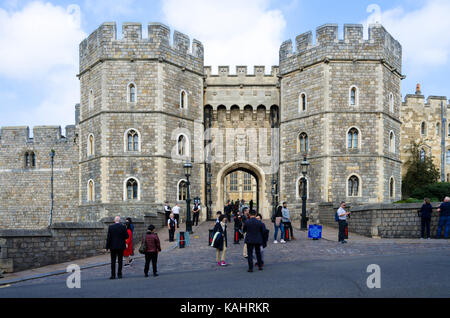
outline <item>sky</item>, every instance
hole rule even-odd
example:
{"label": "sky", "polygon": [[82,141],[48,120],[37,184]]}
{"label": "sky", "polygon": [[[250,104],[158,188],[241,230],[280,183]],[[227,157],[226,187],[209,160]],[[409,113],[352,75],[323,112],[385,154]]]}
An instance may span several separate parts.
{"label": "sky", "polygon": [[415,93],[416,83],[421,83],[424,96],[434,95],[450,97],[450,87],[447,77],[450,72],[450,0],[345,0],[339,1],[317,0],[313,1],[299,0],[85,0],[78,1],[61,0],[0,0],[0,126],[64,125],[74,124],[74,105],[79,102],[78,57],[79,43],[104,22],[116,22],[120,39],[122,22],[142,22],[145,37],[147,22],[162,22],[170,27],[202,42],[205,49],[205,65],[211,65],[215,74],[219,65],[230,65],[230,72],[235,72],[235,65],[248,65],[249,72],[253,73],[253,65],[266,65],[266,73],[270,73],[270,66],[278,64],[278,51],[282,42],[288,39],[294,40],[297,35],[311,30],[314,36],[316,27],[326,23],[338,23],[341,39],[344,23],[359,23],[366,26],[370,23],[379,22],[403,45],[403,74],[407,76],[402,82],[402,95]]}

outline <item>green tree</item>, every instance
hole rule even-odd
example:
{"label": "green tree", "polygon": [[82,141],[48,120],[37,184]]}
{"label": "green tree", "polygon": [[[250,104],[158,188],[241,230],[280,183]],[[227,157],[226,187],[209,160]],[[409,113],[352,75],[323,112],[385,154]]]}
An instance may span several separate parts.
{"label": "green tree", "polygon": [[421,187],[437,182],[439,178],[440,174],[439,170],[436,167],[433,162],[433,157],[425,154],[425,156],[421,156],[421,145],[414,142],[412,142],[410,148],[408,151],[410,154],[409,158],[405,164],[406,169],[406,173],[403,178],[402,183],[402,192],[403,198],[409,198],[411,194],[416,188]]}

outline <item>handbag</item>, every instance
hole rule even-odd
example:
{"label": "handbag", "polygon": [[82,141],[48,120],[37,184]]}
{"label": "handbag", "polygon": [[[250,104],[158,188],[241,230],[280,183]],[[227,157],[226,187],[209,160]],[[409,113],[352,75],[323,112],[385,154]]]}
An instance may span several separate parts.
{"label": "handbag", "polygon": [[147,250],[147,246],[145,236],[144,236],[142,240],[141,247],[140,245],[139,252],[141,254],[145,254]]}

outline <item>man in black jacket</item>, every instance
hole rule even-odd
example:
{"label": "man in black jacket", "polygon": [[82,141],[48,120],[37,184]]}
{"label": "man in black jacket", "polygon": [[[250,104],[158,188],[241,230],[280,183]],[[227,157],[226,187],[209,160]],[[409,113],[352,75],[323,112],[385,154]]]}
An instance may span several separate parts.
{"label": "man in black jacket", "polygon": [[114,224],[110,226],[109,225],[106,244],[106,250],[110,250],[111,254],[111,275],[110,279],[115,279],[116,267],[116,259],[118,259],[118,279],[122,278],[123,253],[126,248],[125,240],[128,239],[128,234],[125,226],[120,223],[120,216],[116,216],[114,220]]}
{"label": "man in black jacket", "polygon": [[257,263],[259,270],[263,270],[262,265],[261,252],[260,248],[263,243],[264,228],[262,222],[256,219],[256,211],[249,211],[249,219],[245,222],[243,231],[246,232],[245,243],[247,244],[247,248],[248,258],[247,257],[249,267],[248,272],[253,272],[253,250],[255,249],[257,259]]}

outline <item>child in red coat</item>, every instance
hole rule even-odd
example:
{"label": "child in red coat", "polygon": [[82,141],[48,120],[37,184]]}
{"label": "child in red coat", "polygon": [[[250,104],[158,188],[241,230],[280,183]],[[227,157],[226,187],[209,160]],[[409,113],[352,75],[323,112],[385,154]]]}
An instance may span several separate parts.
{"label": "child in red coat", "polygon": [[130,222],[129,224],[127,221],[126,226],[128,235],[128,239],[126,239],[126,248],[124,251],[124,257],[126,257],[126,262],[124,266],[129,266],[132,262],[131,256],[133,253],[132,234]]}

